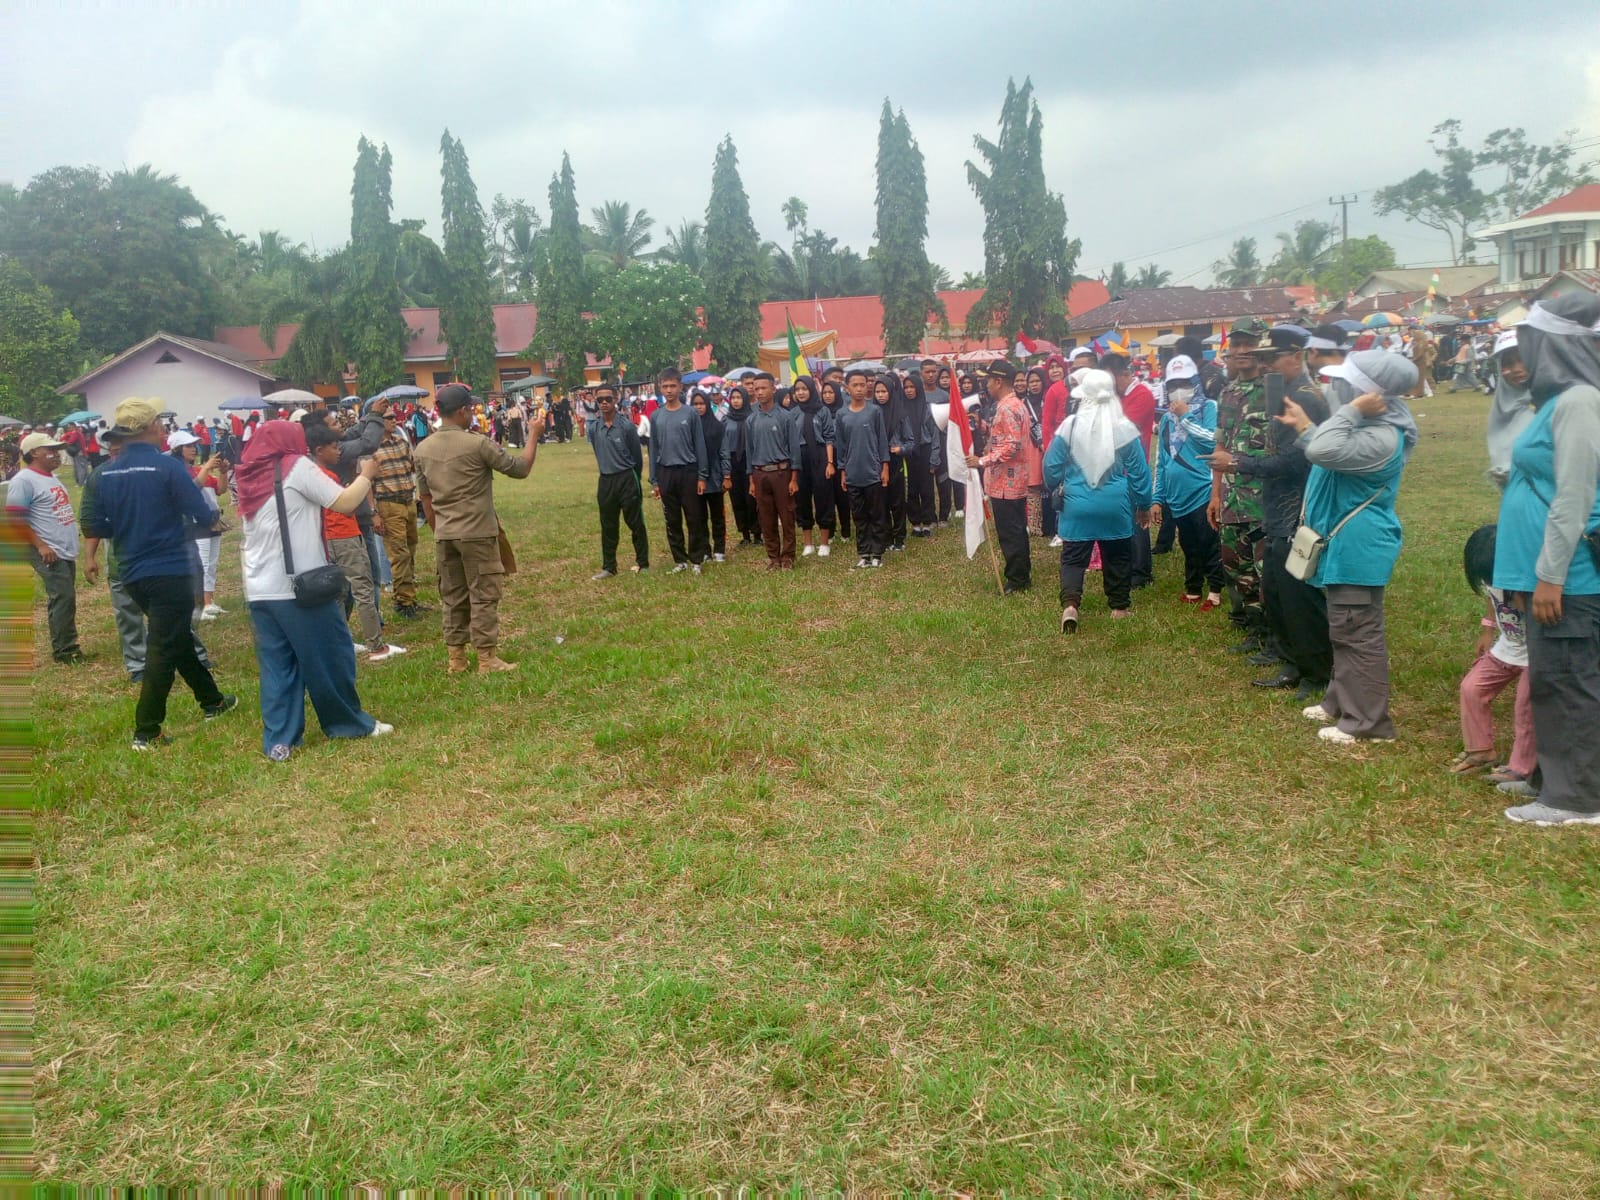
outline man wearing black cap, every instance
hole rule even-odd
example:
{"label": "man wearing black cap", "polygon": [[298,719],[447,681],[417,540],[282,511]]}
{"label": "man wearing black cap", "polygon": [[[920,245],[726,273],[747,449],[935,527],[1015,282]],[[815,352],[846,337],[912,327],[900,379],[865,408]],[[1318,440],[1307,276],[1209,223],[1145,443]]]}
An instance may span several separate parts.
{"label": "man wearing black cap", "polygon": [[[1234,624],[1245,630],[1246,640],[1231,649],[1238,653],[1250,653],[1264,649],[1265,624],[1261,605],[1259,560],[1264,552],[1263,506],[1259,479],[1218,469],[1213,461],[1212,497],[1207,507],[1207,520],[1219,533]],[[1253,353],[1269,329],[1265,321],[1252,316],[1235,322],[1229,332],[1225,353],[1229,380],[1218,402],[1216,449],[1230,462],[1264,456],[1270,447],[1260,366]]]}
{"label": "man wearing black cap", "polygon": [[[1332,652],[1325,600],[1321,590],[1291,576],[1287,569],[1289,547],[1299,524],[1310,466],[1294,430],[1275,420],[1270,431],[1270,453],[1253,457],[1216,453],[1211,460],[1212,469],[1233,474],[1236,478],[1259,482],[1265,535],[1262,575],[1263,615],[1271,642],[1250,660],[1260,666],[1283,660],[1279,671],[1253,682],[1257,687],[1276,689],[1298,687],[1296,698],[1301,704],[1325,692],[1332,669]],[[1283,376],[1286,395],[1302,408],[1315,425],[1328,418],[1328,405],[1305,369],[1305,348],[1312,335],[1298,325],[1275,325],[1254,354],[1261,373]]]}
{"label": "man wearing black cap", "polygon": [[450,384],[437,390],[435,400],[441,423],[437,431],[414,450],[419,490],[426,519],[436,538],[436,560],[449,674],[467,671],[467,642],[477,648],[479,673],[513,670],[516,665],[499,659],[497,607],[505,571],[499,548],[500,527],[493,503],[492,478],[495,471],[518,480],[529,476],[545,426],[542,414],[533,417],[521,457],[514,458],[487,436],[470,432],[473,398],[466,385]]}
{"label": "man wearing black cap", "polygon": [[983,469],[983,488],[994,517],[996,536],[1005,559],[1004,595],[1026,590],[1031,586],[1031,556],[1027,525],[1028,475],[1026,445],[1031,436],[1028,412],[1014,390],[1016,367],[1004,359],[989,364],[985,371],[987,393],[995,408],[989,427],[989,435],[983,455],[969,454],[967,466]]}

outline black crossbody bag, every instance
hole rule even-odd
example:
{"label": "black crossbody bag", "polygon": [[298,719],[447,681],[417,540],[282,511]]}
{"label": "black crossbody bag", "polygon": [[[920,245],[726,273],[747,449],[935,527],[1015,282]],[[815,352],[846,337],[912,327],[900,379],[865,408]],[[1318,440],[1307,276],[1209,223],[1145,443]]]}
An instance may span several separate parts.
{"label": "black crossbody bag", "polygon": [[319,607],[342,596],[348,583],[343,572],[337,565],[327,564],[296,574],[290,544],[290,531],[284,496],[281,464],[275,464],[274,486],[276,507],[280,525],[280,534],[285,570],[292,584],[295,603],[304,608]]}

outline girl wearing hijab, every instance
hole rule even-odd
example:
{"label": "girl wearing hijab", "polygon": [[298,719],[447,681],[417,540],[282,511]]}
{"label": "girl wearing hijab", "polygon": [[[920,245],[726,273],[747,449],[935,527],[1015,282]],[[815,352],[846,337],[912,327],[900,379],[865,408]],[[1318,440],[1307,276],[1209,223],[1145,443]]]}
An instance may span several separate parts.
{"label": "girl wearing hijab", "polygon": [[[262,423],[248,445],[236,475],[243,536],[242,561],[244,591],[252,625],[258,666],[264,754],[274,762],[285,762],[303,741],[307,693],[325,735],[330,738],[375,737],[393,733],[393,726],[379,722],[364,711],[356,691],[355,652],[341,601],[333,598],[314,607],[303,607],[295,598],[294,585],[284,560],[286,538],[296,575],[328,564],[323,535],[323,508],[351,515],[368,495],[378,467],[372,458],[364,459],[355,480],[343,490],[310,459],[303,426],[283,420]],[[281,521],[275,493],[281,487],[287,530]]]}
{"label": "girl wearing hijab", "polygon": [[1134,528],[1147,528],[1153,486],[1137,428],[1122,413],[1114,379],[1107,371],[1091,370],[1073,392],[1080,403],[1077,413],[1064,419],[1052,438],[1042,466],[1045,484],[1062,495],[1057,530],[1062,541],[1060,573],[1061,629],[1064,634],[1077,632],[1085,575],[1097,544],[1101,552],[1103,586],[1112,618],[1130,617]]}
{"label": "girl wearing hijab", "polygon": [[697,389],[691,395],[691,405],[701,422],[709,471],[705,488],[698,498],[712,534],[712,562],[726,562],[726,516],[724,504],[724,491],[733,485],[729,440],[723,423],[716,415],[709,396],[705,391]]}
{"label": "girl wearing hijab", "polygon": [[1533,419],[1534,410],[1528,384],[1529,373],[1518,348],[1517,331],[1513,328],[1497,335],[1492,356],[1497,368],[1493,402],[1488,417],[1487,439],[1490,479],[1503,491],[1510,477],[1512,448],[1523,427]]}
{"label": "girl wearing hijab", "polygon": [[833,487],[836,530],[842,538],[852,537],[852,523],[850,501],[844,483],[844,477],[838,444],[838,424],[841,413],[847,405],[847,398],[842,384],[833,380],[823,380],[818,387],[824,408],[832,419],[835,431],[835,463],[837,468],[831,481]]}
{"label": "girl wearing hijab", "polygon": [[1028,367],[1025,377],[1025,384],[1020,394],[1030,420],[1030,437],[1024,449],[1030,455],[1029,469],[1028,521],[1030,529],[1037,530],[1039,536],[1050,537],[1053,531],[1047,523],[1042,474],[1043,430],[1043,400],[1048,378],[1043,366]]}
{"label": "girl wearing hijab", "polygon": [[1206,459],[1214,450],[1218,407],[1199,386],[1198,367],[1187,355],[1176,355],[1167,363],[1165,391],[1168,406],[1156,433],[1158,469],[1154,497],[1180,541],[1184,558],[1185,587],[1180,601],[1199,605],[1202,612],[1219,607],[1225,578],[1220,555],[1220,540],[1205,515],[1210,496],[1212,474]]}
{"label": "girl wearing hijab", "polygon": [[727,400],[728,406],[726,423],[723,428],[724,444],[729,456],[731,482],[729,497],[742,546],[755,545],[759,539],[758,519],[754,500],[749,493],[750,483],[744,440],[744,428],[751,412],[748,395],[742,387],[735,386],[729,389]]}
{"label": "girl wearing hijab", "polygon": [[1352,353],[1344,363],[1322,368],[1321,374],[1333,381],[1335,413],[1318,426],[1300,406],[1287,397],[1278,421],[1295,429],[1312,469],[1306,482],[1303,524],[1319,532],[1325,541],[1314,576],[1304,581],[1325,591],[1334,673],[1322,702],[1302,710],[1305,717],[1325,723],[1318,737],[1336,745],[1392,740],[1396,734],[1389,710],[1389,675],[1384,622],[1384,592],[1401,549],[1402,530],[1394,508],[1403,469],[1417,441],[1417,428],[1405,400],[1417,378],[1416,366],[1402,355],[1374,350]]}
{"label": "girl wearing hijab", "polygon": [[[833,416],[824,404],[815,380],[810,376],[798,376],[792,383],[790,392],[800,425],[802,462],[797,465],[796,523],[804,533],[803,556],[827,557],[831,555],[830,543],[835,523],[834,479],[836,475],[835,458],[835,427]],[[817,528],[820,544],[813,545],[813,528]]]}
{"label": "girl wearing hijab", "polygon": [[941,436],[932,414],[920,376],[912,373],[902,379],[909,424],[914,436],[914,443],[906,456],[907,478],[907,504],[912,536],[931,537],[936,518],[935,499],[935,465],[943,459],[940,450]]}
{"label": "girl wearing hijab", "polygon": [[[1041,431],[1045,435],[1058,428],[1067,415],[1069,387],[1065,360],[1060,354],[1052,354],[1045,362],[1046,384],[1041,404]],[[1044,525],[1043,530],[1051,535],[1050,545],[1057,548],[1062,542],[1056,530],[1059,515],[1055,507],[1053,490],[1045,489],[1042,498]]]}
{"label": "girl wearing hijab", "polygon": [[889,546],[890,551],[904,551],[907,527],[906,480],[905,462],[908,450],[915,442],[899,377],[893,374],[881,374],[873,381],[872,400],[881,407],[890,453],[888,481],[885,490],[885,504],[888,518]]}
{"label": "girl wearing hijab", "polygon": [[1538,759],[1537,800],[1506,811],[1508,819],[1539,825],[1600,824],[1600,345],[1600,296],[1582,293],[1535,304],[1517,330],[1518,348],[1527,369],[1534,414],[1516,438],[1499,516],[1493,584],[1531,617],[1526,623],[1530,694]]}

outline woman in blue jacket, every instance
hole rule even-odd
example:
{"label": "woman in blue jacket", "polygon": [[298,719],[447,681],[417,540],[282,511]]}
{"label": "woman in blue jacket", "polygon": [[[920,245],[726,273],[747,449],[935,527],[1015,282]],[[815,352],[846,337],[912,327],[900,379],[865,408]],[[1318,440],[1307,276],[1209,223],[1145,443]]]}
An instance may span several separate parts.
{"label": "woman in blue jacket", "polygon": [[1384,594],[1402,545],[1401,526],[1394,509],[1401,473],[1417,439],[1417,428],[1404,398],[1418,380],[1418,369],[1402,355],[1372,349],[1351,354],[1344,363],[1322,369],[1332,382],[1335,413],[1318,427],[1296,402],[1286,399],[1280,421],[1297,429],[1312,470],[1306,484],[1303,521],[1326,540],[1315,574],[1308,582],[1325,590],[1334,673],[1322,702],[1304,709],[1303,716],[1327,723],[1318,733],[1323,741],[1341,745],[1394,739],[1395,732],[1388,705],[1390,688],[1384,621]]}
{"label": "woman in blue jacket", "polygon": [[1080,402],[1076,412],[1064,420],[1050,442],[1043,468],[1045,488],[1062,493],[1057,528],[1062,541],[1060,574],[1061,632],[1076,633],[1085,576],[1096,542],[1101,549],[1103,586],[1113,619],[1130,616],[1134,527],[1148,528],[1152,491],[1151,477],[1137,428],[1123,415],[1113,376],[1103,370],[1088,370],[1071,395]]}
{"label": "woman in blue jacket", "polygon": [[1526,622],[1529,664],[1529,692],[1538,751],[1537,800],[1505,811],[1510,820],[1544,826],[1600,824],[1600,348],[1600,296],[1577,294],[1534,305],[1518,330],[1518,349],[1527,368],[1534,415],[1515,440],[1499,519],[1493,584],[1533,618]]}
{"label": "woman in blue jacket", "polygon": [[[1212,474],[1205,457],[1214,451],[1218,407],[1199,387],[1198,368],[1189,356],[1177,355],[1168,362],[1165,373],[1165,392],[1168,408],[1157,430],[1158,459],[1154,499],[1172,519],[1185,559],[1185,586],[1181,601],[1201,605],[1201,612],[1220,607],[1225,575],[1222,567],[1218,534],[1210,525],[1205,513],[1210,497]],[[1203,598],[1201,585],[1208,585]]]}

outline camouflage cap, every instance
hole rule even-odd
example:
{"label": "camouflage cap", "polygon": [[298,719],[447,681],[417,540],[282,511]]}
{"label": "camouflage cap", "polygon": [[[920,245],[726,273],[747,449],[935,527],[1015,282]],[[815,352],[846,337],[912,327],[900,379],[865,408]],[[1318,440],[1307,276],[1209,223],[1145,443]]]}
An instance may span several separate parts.
{"label": "camouflage cap", "polygon": [[1267,335],[1270,327],[1264,319],[1252,316],[1239,319],[1232,324],[1229,331],[1230,337],[1242,336],[1259,339]]}

